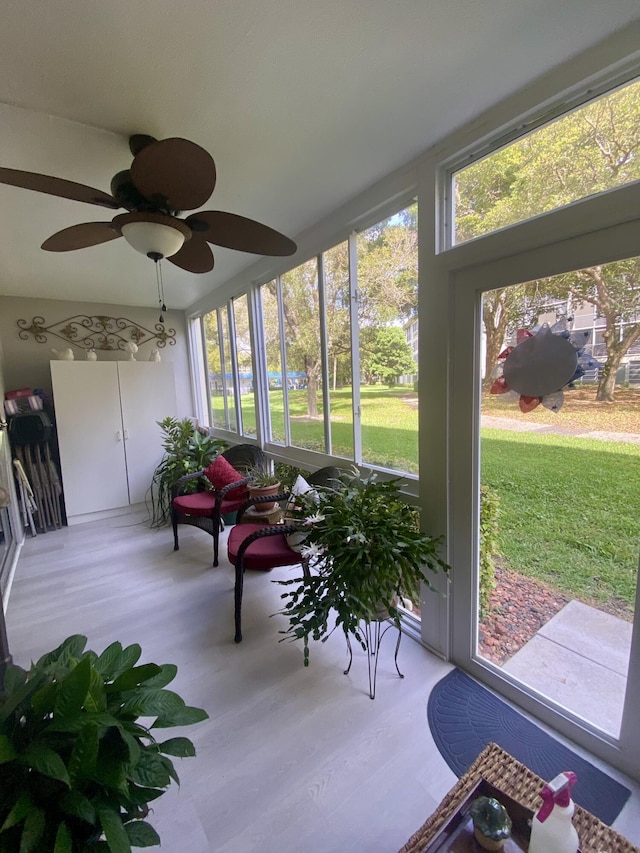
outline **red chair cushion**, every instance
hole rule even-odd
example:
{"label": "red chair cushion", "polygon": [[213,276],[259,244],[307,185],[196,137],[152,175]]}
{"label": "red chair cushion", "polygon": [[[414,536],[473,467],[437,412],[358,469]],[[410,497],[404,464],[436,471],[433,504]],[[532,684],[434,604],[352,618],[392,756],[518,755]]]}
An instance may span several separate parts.
{"label": "red chair cushion", "polygon": [[[211,483],[216,491],[220,490],[225,486],[244,479],[244,475],[235,470],[223,455],[219,455],[213,461],[204,471],[204,475]],[[226,500],[241,500],[249,494],[246,485],[230,490],[225,497]]]}
{"label": "red chair cushion", "polygon": [[199,516],[211,516],[212,514],[215,502],[215,495],[211,492],[196,492],[198,493],[184,495],[174,498],[172,505],[178,512],[186,515]]}
{"label": "red chair cushion", "polygon": [[[287,545],[285,535],[277,534],[258,539],[249,546],[244,556],[244,569],[267,571],[279,566],[300,564],[301,560],[300,554],[294,551]],[[258,524],[240,524],[233,527],[229,535],[227,545],[228,556],[231,563],[236,565],[239,548],[244,540],[255,531],[263,529],[266,525]]]}
{"label": "red chair cushion", "polygon": [[[215,503],[215,493],[211,492],[200,492],[176,497],[173,501],[173,507],[180,513],[185,515],[209,517],[212,516]],[[240,500],[222,500],[220,508],[220,514],[223,515],[237,511],[245,503],[246,497],[244,494]],[[230,490],[235,493],[238,490]]]}

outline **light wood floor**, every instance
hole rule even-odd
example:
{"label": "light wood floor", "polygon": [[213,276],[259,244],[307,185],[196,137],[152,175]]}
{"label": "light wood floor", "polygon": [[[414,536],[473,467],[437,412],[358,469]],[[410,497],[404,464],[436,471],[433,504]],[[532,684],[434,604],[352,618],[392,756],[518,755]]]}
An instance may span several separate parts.
{"label": "light wood floor", "polygon": [[[196,743],[197,758],[175,762],[183,785],[156,801],[151,821],[162,837],[164,853],[395,853],[421,824],[456,780],[437,750],[430,735],[426,712],[429,689],[452,668],[405,637],[398,658],[406,679],[397,678],[393,665],[393,641],[388,636],[383,647],[375,702],[367,697],[366,659],[357,650],[349,677],[342,674],[346,661],[344,641],[339,634],[311,649],[311,667],[304,669],[299,645],[279,642],[282,617],[268,618],[279,608],[280,587],[269,580],[289,575],[288,568],[270,574],[248,573],[245,580],[244,641],[237,647],[233,642],[233,573],[225,559],[217,569],[211,569],[212,541],[203,531],[181,527],[181,551],[173,553],[170,531],[151,532],[133,515],[42,534],[25,544],[16,573],[7,616],[10,645],[15,661],[24,666],[74,632],[88,635],[90,648],[100,651],[113,640],[141,643],[144,661],[177,663],[180,672],[172,685],[188,703],[206,708],[211,720],[182,731]],[[640,843],[640,786],[611,770],[634,794],[615,825],[636,844]]]}

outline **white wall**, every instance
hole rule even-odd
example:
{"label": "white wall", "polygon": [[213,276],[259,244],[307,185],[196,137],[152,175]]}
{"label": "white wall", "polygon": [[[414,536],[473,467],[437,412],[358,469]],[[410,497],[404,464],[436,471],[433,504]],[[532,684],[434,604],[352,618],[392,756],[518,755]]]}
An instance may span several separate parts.
{"label": "white wall", "polygon": [[[84,359],[87,355],[82,348],[68,343],[52,335],[48,335],[47,344],[39,343],[30,334],[28,341],[19,338],[18,319],[26,320],[29,325],[35,316],[43,317],[46,325],[57,323],[75,315],[101,315],[126,318],[152,331],[158,322],[158,309],[115,305],[103,303],[76,302],[0,296],[0,339],[4,352],[4,383],[6,391],[24,387],[41,388],[51,392],[50,361],[53,357],[51,347],[60,350],[71,346],[77,359]],[[184,313],[176,311],[167,311],[165,317],[165,329],[175,329],[176,344],[160,349],[162,361],[171,361],[174,366],[178,411],[181,417],[193,417],[193,409],[186,334],[186,325]],[[124,360],[129,356],[123,351],[97,351],[98,360]],[[136,359],[146,361],[157,343],[151,341],[140,346]]]}

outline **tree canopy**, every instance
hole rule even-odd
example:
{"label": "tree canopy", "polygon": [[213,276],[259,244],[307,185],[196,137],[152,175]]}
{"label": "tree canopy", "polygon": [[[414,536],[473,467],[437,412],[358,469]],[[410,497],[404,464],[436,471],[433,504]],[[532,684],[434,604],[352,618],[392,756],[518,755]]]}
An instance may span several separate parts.
{"label": "tree canopy", "polygon": [[[482,235],[597,193],[640,179],[640,83],[634,83],[567,115],[457,173],[455,177],[455,234],[458,242]],[[629,347],[640,338],[640,267],[637,258],[535,282],[540,299],[557,297],[561,289],[576,302],[588,302],[606,322],[604,336],[609,361],[600,378],[597,399],[612,400],[616,370]],[[521,290],[509,288],[494,291],[487,298],[490,303],[483,309],[487,339],[486,374],[491,370],[507,329],[528,318],[533,303],[519,300],[524,294]]]}

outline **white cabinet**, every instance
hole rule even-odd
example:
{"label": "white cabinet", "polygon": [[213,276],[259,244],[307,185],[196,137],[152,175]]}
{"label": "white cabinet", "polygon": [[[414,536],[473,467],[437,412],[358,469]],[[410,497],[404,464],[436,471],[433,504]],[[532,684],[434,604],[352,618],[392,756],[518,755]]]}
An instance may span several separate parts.
{"label": "white cabinet", "polygon": [[90,514],[118,510],[144,501],[155,468],[162,456],[162,433],[156,422],[168,416],[176,416],[175,386],[172,363],[123,361],[119,362],[94,362],[52,361],[51,366],[53,392],[66,512],[70,524],[89,519]]}

